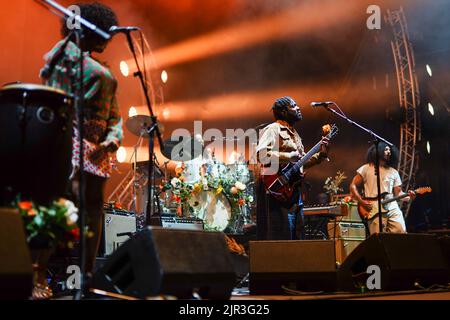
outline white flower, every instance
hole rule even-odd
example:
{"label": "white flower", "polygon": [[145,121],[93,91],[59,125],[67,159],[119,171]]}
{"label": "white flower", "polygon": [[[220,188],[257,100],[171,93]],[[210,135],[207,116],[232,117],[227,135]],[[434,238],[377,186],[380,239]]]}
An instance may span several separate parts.
{"label": "white flower", "polygon": [[65,217],[68,217],[73,214],[77,214],[78,213],[78,209],[72,201],[65,199],[61,198],[58,202],[59,204],[64,206],[65,207],[66,207]]}
{"label": "white flower", "polygon": [[235,186],[237,189],[242,191],[246,189],[245,183],[244,185],[242,182],[238,181],[235,183]]}
{"label": "white flower", "polygon": [[177,178],[176,177],[171,180],[171,185],[176,188],[177,186],[178,188],[181,183],[181,181]]}
{"label": "white flower", "polygon": [[249,195],[251,196],[248,196],[247,201],[249,202],[253,202],[254,200],[253,196]]}
{"label": "white flower", "polygon": [[76,224],[78,220],[78,216],[77,213],[71,213],[70,215],[66,216],[66,222],[68,226],[71,226]]}
{"label": "white flower", "polygon": [[66,216],[66,217],[72,215],[72,214],[76,214],[78,213],[78,209],[73,202],[69,200],[65,200],[65,203],[64,203],[67,209]]}
{"label": "white flower", "polygon": [[203,189],[204,190],[206,191],[209,190],[208,183],[208,181],[206,177],[204,177],[200,180],[202,181]]}

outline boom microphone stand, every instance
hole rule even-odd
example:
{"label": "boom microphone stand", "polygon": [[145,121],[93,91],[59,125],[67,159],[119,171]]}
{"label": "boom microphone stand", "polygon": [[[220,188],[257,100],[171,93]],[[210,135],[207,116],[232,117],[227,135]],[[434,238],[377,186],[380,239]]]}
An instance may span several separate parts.
{"label": "boom microphone stand", "polygon": [[134,76],[139,78],[144,94],[152,123],[148,126],[147,131],[149,135],[149,147],[148,151],[149,153],[148,170],[149,174],[148,191],[148,199],[146,209],[146,224],[149,225],[151,220],[151,218],[154,214],[154,200],[155,196],[154,192],[155,176],[155,161],[154,144],[155,134],[157,138],[161,149],[164,150],[164,145],[162,139],[160,129],[157,120],[157,118],[154,114],[148,92],[148,88],[143,76],[140,66],[138,62],[136,53],[133,42],[131,36],[131,30],[127,30],[123,32],[125,32],[129,48],[133,56],[137,69],[137,70],[134,74]]}
{"label": "boom microphone stand", "polygon": [[[79,187],[78,191],[79,195],[79,206],[80,218],[79,222],[80,234],[80,288],[75,295],[73,299],[80,300],[85,290],[85,276],[86,254],[85,221],[86,223],[85,196],[85,185],[84,162],[83,147],[84,131],[84,127],[83,123],[84,117],[83,109],[84,105],[84,88],[83,84],[84,62],[84,54],[80,44],[83,37],[83,29],[81,28],[74,27],[73,32],[75,36],[77,46],[80,51],[79,59],[78,78],[74,100],[74,104],[77,115],[77,127],[79,135],[80,146],[79,151],[80,162],[79,183]],[[71,11],[51,0],[36,0],[41,4],[51,7],[61,14],[67,22],[68,19],[74,19],[79,22],[82,26],[96,33],[106,40],[110,40],[111,36],[94,25],[81,17],[76,15]],[[48,9],[52,12],[59,15],[49,8]],[[67,45],[68,41],[64,44]],[[64,51],[60,54],[63,55]]]}
{"label": "boom microphone stand", "polygon": [[[387,145],[392,148],[393,144],[376,134],[372,131],[352,120],[346,116],[335,102],[328,102],[321,105],[325,107],[325,109],[331,112],[345,120],[350,124],[364,131],[370,135],[372,139],[372,143],[374,144],[375,148],[375,174],[377,178],[377,195],[378,209],[379,229],[380,234],[383,232],[382,223],[381,200],[381,193],[380,170],[379,165],[380,157],[378,147],[380,142],[383,142]],[[332,105],[336,106],[340,112],[338,112],[330,107]]]}

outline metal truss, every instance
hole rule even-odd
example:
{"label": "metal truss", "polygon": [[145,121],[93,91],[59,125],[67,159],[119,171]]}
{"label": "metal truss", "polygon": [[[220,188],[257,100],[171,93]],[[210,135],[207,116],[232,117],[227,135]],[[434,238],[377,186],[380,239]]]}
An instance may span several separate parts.
{"label": "metal truss", "polygon": [[[416,172],[418,168],[419,160],[417,149],[417,145],[421,138],[421,130],[419,110],[420,100],[419,88],[415,71],[415,65],[413,49],[409,39],[406,20],[403,8],[398,9],[400,10],[392,11],[388,10],[385,18],[392,28],[393,38],[391,45],[395,63],[398,85],[400,105],[404,112],[404,121],[400,126],[400,152],[398,168],[399,173],[402,179],[404,191],[414,187]],[[410,203],[402,207],[403,212],[407,217],[410,207]]]}

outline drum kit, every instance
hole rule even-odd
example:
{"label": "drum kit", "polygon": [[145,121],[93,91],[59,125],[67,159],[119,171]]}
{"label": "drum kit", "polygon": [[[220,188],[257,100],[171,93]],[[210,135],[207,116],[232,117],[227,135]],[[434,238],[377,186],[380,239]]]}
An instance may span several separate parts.
{"label": "drum kit", "polygon": [[[254,202],[255,192],[253,174],[243,156],[239,156],[233,163],[226,164],[216,158],[214,150],[210,149],[199,135],[193,135],[174,140],[164,140],[164,147],[161,151],[162,155],[168,159],[157,171],[156,178],[161,186],[171,186],[156,193],[155,203],[159,209],[160,214],[167,215],[175,215],[203,220],[205,229],[210,230],[222,231],[234,234],[242,234],[249,228],[255,226],[254,214],[255,206]],[[150,117],[142,115],[137,115],[128,118],[125,123],[126,128],[141,139],[146,138],[145,133],[147,127],[150,123]],[[146,190],[149,179],[139,178],[135,184],[137,206],[135,210],[139,215],[144,213],[148,199]],[[246,186],[240,193],[241,197],[248,201],[241,201],[239,205],[232,199],[229,190],[222,191],[226,182],[227,187],[231,184],[240,183]],[[190,191],[186,204],[192,209],[180,211],[180,199],[176,195],[180,192],[179,188]],[[171,183],[173,179],[178,177],[183,181],[178,187]],[[169,170],[169,162],[171,168],[175,167],[175,170]],[[132,167],[137,167],[135,162]],[[140,140],[137,145],[141,144]]]}

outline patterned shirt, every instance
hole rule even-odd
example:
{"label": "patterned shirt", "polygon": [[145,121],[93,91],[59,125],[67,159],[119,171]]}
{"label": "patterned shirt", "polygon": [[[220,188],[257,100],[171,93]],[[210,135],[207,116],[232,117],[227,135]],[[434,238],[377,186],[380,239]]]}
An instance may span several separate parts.
{"label": "patterned shirt", "polygon": [[[84,72],[83,76],[84,92],[84,112],[85,116],[84,127],[84,171],[103,177],[109,177],[112,170],[112,161],[109,153],[105,152],[102,157],[94,161],[89,156],[98,146],[101,142],[113,142],[118,148],[123,138],[122,119],[119,113],[119,109],[116,98],[117,81],[112,74],[109,69],[91,57],[88,53],[84,53]],[[50,77],[43,79],[45,84],[65,91],[69,94],[74,94],[77,81],[78,62],[80,50],[74,43],[69,41],[62,58],[56,65]],[[79,135],[75,122],[72,143],[72,163],[75,173],[79,167]],[[61,50],[64,40],[61,40],[51,51],[44,56],[47,63]]]}

